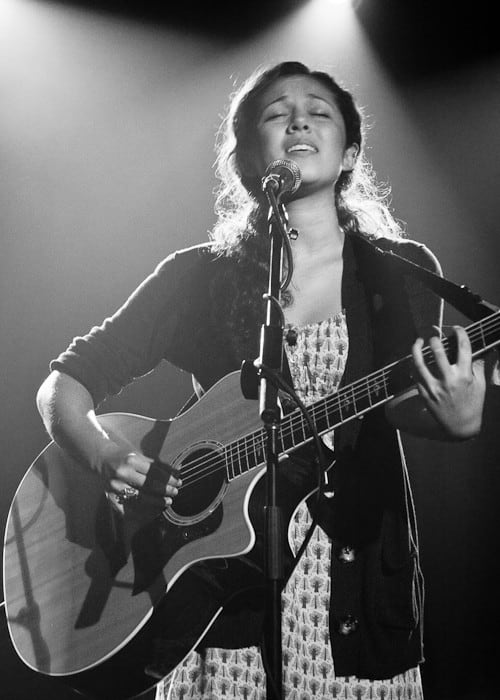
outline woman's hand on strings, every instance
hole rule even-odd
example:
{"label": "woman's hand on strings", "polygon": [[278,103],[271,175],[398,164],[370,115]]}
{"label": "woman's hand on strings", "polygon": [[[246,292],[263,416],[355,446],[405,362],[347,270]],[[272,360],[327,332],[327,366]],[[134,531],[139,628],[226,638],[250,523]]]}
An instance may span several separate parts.
{"label": "woman's hand on strings", "polygon": [[157,462],[137,452],[133,452],[122,448],[110,441],[101,458],[101,465],[99,471],[104,480],[107,494],[112,503],[118,510],[123,511],[125,504],[150,508],[154,510],[162,510],[172,503],[182,483],[180,479],[173,469]]}
{"label": "woman's hand on strings", "polygon": [[461,326],[455,326],[454,331],[457,342],[457,355],[455,364],[450,363],[441,339],[435,336],[430,339],[429,345],[435,364],[432,372],[425,362],[423,350],[424,342],[420,337],[414,344],[412,350],[414,365],[414,377],[419,393],[428,409],[449,437],[456,439],[469,439],[480,432],[486,387],[484,359],[473,360],[471,345],[466,332]]}

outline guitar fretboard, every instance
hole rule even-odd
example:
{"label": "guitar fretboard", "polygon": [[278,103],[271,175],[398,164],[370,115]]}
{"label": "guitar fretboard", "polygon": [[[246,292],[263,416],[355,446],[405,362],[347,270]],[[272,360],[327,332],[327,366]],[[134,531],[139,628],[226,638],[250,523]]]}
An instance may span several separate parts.
{"label": "guitar fretboard", "polygon": [[[323,434],[385,403],[415,384],[412,374],[413,364],[411,354],[400,360],[392,363],[351,384],[342,388],[337,392],[316,401],[308,406],[308,412],[319,434]],[[267,432],[262,428],[226,445],[224,452],[228,479],[231,480],[264,463]],[[311,431],[301,411],[297,409],[282,419],[280,428],[279,449],[280,453],[289,453],[312,440]],[[470,325],[466,329],[472,348],[473,357],[478,356],[500,343],[500,311]],[[455,362],[457,354],[456,336],[443,339],[443,346],[450,362]],[[427,346],[422,352],[427,365],[432,368],[435,364],[433,352]]]}

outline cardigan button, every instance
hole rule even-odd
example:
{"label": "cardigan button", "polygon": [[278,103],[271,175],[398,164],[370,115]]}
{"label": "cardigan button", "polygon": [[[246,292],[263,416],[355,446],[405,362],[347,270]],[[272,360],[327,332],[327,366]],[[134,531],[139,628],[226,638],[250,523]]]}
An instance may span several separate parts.
{"label": "cardigan button", "polygon": [[359,622],[357,618],[352,615],[347,615],[341,618],[337,618],[335,626],[336,631],[341,635],[345,636],[349,636],[357,631],[359,626]]}
{"label": "cardigan button", "polygon": [[344,547],[339,547],[335,550],[335,554],[338,560],[343,563],[351,563],[355,561],[356,557],[356,552],[354,548],[348,545],[342,546]]}

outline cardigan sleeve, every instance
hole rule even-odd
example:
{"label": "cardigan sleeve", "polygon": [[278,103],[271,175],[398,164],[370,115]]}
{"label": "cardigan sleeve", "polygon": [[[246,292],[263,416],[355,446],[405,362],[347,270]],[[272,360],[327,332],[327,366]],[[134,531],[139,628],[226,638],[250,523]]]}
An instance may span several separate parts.
{"label": "cardigan sleeve", "polygon": [[86,387],[97,406],[109,395],[117,394],[129,383],[153,370],[163,360],[175,355],[176,334],[180,324],[187,321],[182,314],[182,305],[177,302],[179,298],[188,295],[189,282],[194,276],[194,269],[200,260],[201,245],[182,251],[175,252],[159,264],[156,268],[138,287],[117,311],[100,325],[94,327],[84,336],[75,337],[67,349],[50,363],[50,369],[67,373]]}

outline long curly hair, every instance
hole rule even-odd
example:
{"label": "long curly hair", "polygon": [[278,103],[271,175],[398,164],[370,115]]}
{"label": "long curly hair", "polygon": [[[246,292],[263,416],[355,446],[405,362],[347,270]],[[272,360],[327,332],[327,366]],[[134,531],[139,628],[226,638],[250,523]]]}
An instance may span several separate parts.
{"label": "long curly hair", "polygon": [[267,217],[267,206],[262,197],[259,178],[246,176],[242,165],[255,142],[258,100],[261,94],[279,78],[298,75],[309,76],[319,81],[331,92],[344,120],[346,131],[346,146],[357,144],[359,151],[354,170],[342,172],[333,191],[340,224],[346,233],[352,232],[373,236],[399,237],[403,233],[401,225],[392,215],[389,206],[390,190],[388,186],[377,181],[370,163],[364,157],[364,134],[361,111],[356,105],[352,95],[325,72],[311,69],[299,62],[283,62],[267,69],[259,69],[249,77],[233,95],[226,115],[218,132],[216,148],[216,174],[220,184],[216,193],[215,211],[217,220],[210,236],[221,251],[232,254],[237,251],[245,256],[243,242],[262,233],[262,226]]}
{"label": "long curly hair", "polygon": [[[344,120],[346,133],[346,147],[357,144],[358,154],[353,171],[343,171],[332,189],[340,225],[346,234],[353,233],[370,237],[398,237],[404,234],[402,228],[390,212],[390,188],[376,180],[371,165],[364,155],[364,130],[361,110],[357,106],[351,93],[334,80],[327,72],[312,70],[301,62],[283,62],[269,68],[260,68],[251,75],[232,96],[229,107],[218,133],[216,147],[216,175],[219,181],[215,203],[216,223],[210,234],[214,249],[237,266],[229,264],[213,291],[215,304],[220,312],[223,308],[234,338],[248,339],[253,325],[261,312],[261,299],[267,280],[269,239],[266,234],[268,206],[261,193],[260,178],[246,175],[243,165],[255,142],[259,98],[270,85],[282,77],[297,76],[309,76],[317,80],[330,91]],[[289,293],[282,299],[285,307],[293,300]]]}

